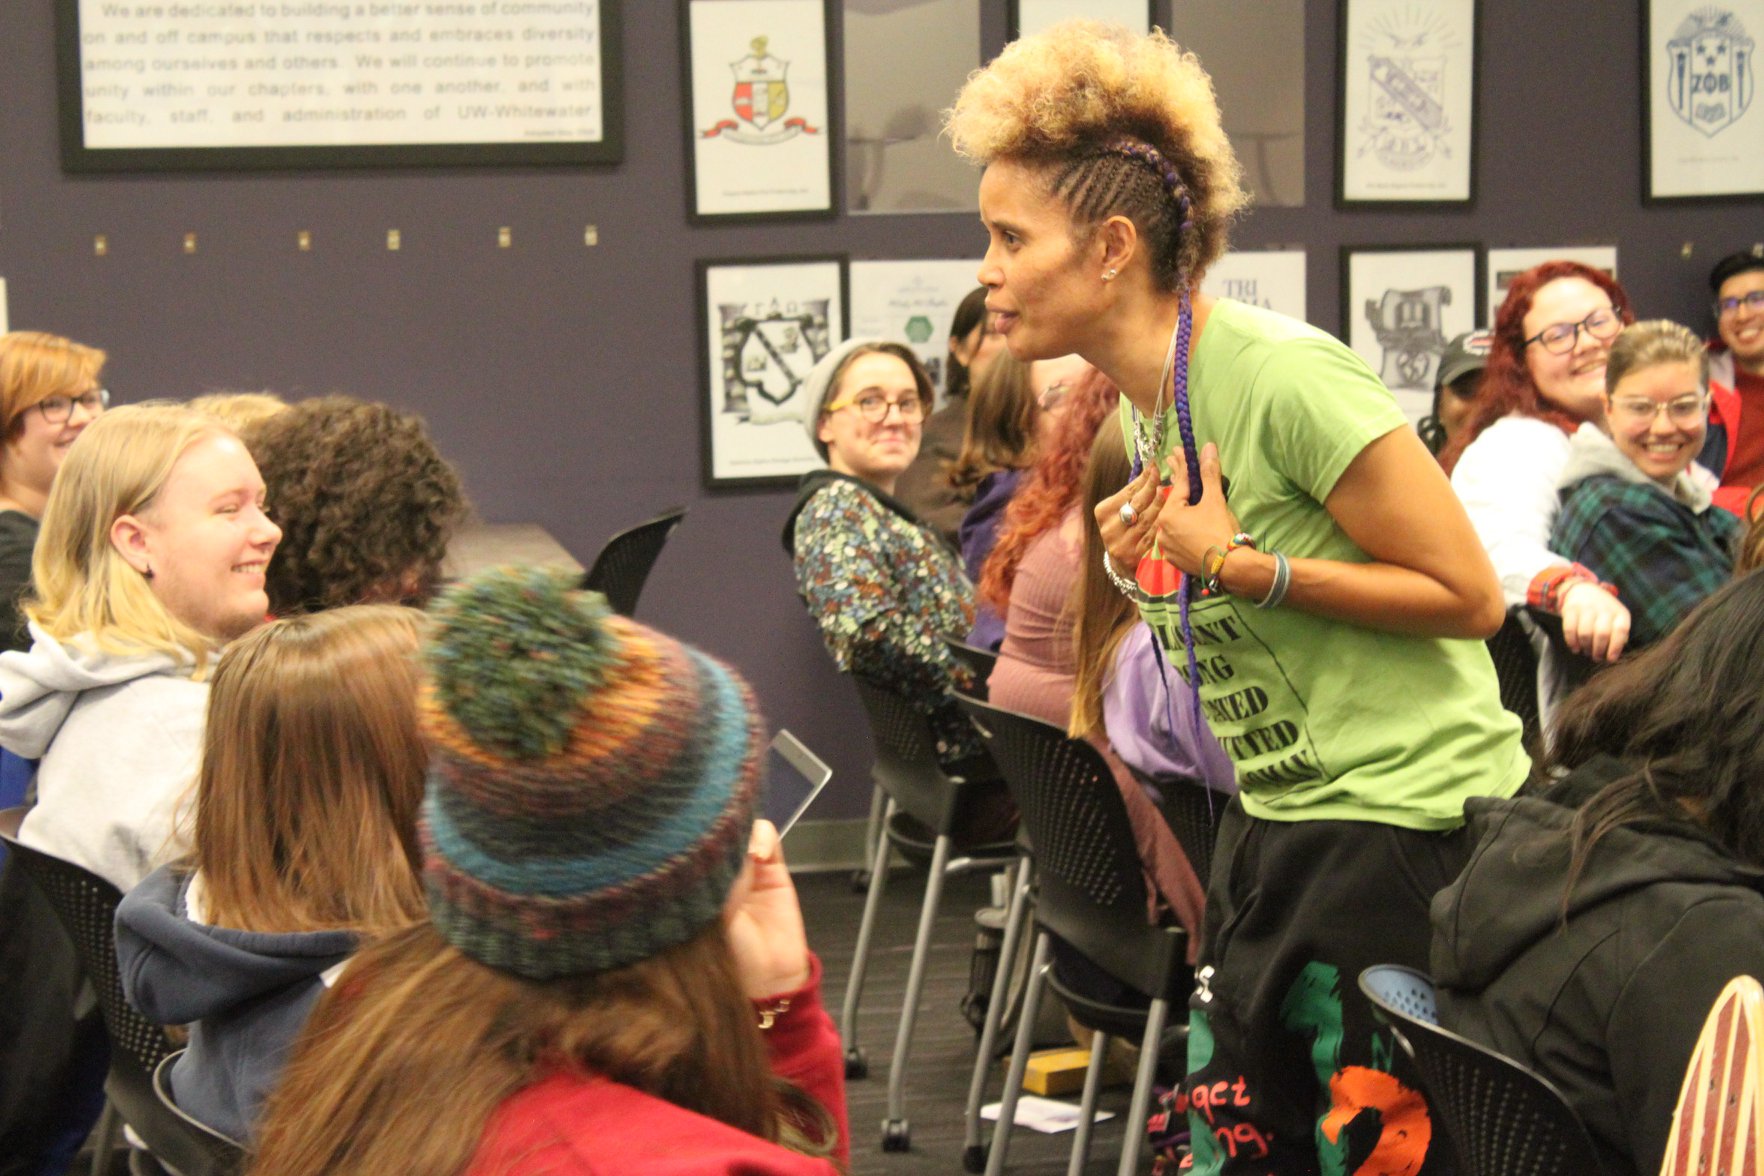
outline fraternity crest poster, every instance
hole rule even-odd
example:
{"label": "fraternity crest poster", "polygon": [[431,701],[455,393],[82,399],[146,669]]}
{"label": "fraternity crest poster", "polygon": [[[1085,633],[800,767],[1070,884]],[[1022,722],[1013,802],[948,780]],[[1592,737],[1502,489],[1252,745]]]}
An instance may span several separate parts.
{"label": "fraternity crest poster", "polygon": [[969,292],[978,288],[976,273],[979,262],[972,260],[905,260],[897,261],[853,261],[850,268],[852,338],[877,337],[907,344],[922,361],[941,400],[947,381],[949,327],[957,306]]}
{"label": "fraternity crest poster", "polygon": [[1473,197],[1476,0],[1342,0],[1339,202],[1462,203]]}
{"label": "fraternity crest poster", "polygon": [[831,215],[831,168],[825,0],[689,0],[685,34],[693,218]]}
{"label": "fraternity crest poster", "polygon": [[847,337],[843,259],[835,256],[698,263],[703,371],[705,375],[705,470],[707,485],[787,483],[822,463],[807,435],[806,420],[813,409],[803,383],[814,364]]}
{"label": "fraternity crest poster", "polygon": [[1300,250],[1229,251],[1206,271],[1201,287],[1203,292],[1214,297],[1224,297],[1278,312],[1306,322],[1306,252]]}
{"label": "fraternity crest poster", "polygon": [[1488,248],[1486,255],[1486,321],[1480,325],[1491,326],[1506,296],[1512,280],[1526,270],[1548,261],[1559,260],[1576,261],[1617,277],[1617,249],[1615,245],[1578,245],[1558,247]]}
{"label": "fraternity crest poster", "polygon": [[1724,0],[1714,4],[1692,0],[1652,0],[1646,6],[1646,113],[1647,197],[1654,200],[1715,198],[1764,193],[1764,114],[1756,100],[1756,39],[1764,33],[1764,3],[1759,0]]}
{"label": "fraternity crest poster", "polygon": [[1450,340],[1479,326],[1477,249],[1467,246],[1345,248],[1343,333],[1349,346],[1362,356],[1388,388],[1411,423],[1417,423],[1431,410],[1432,392],[1441,357]]}

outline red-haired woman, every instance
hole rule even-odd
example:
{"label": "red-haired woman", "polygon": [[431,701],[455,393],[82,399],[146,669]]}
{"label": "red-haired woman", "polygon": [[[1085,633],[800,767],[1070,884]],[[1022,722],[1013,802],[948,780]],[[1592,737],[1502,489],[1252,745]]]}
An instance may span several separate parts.
{"label": "red-haired woman", "polygon": [[[1567,460],[1571,436],[1582,423],[1603,417],[1606,361],[1611,341],[1634,317],[1626,292],[1608,273],[1574,261],[1550,261],[1515,277],[1496,319],[1483,390],[1470,420],[1440,456],[1500,579],[1509,608],[1527,604],[1560,615],[1568,647],[1598,660],[1614,660],[1622,653],[1630,628],[1629,610],[1592,573],[1548,549],[1548,539],[1559,503],[1559,480]],[[1540,702],[1549,699],[1548,669],[1540,667]]]}
{"label": "red-haired woman", "polygon": [[[1051,433],[1044,435],[1041,456],[1008,507],[997,542],[980,576],[980,597],[1005,617],[1005,636],[987,688],[991,703],[1069,727],[1077,676],[1073,599],[1082,568],[1083,533],[1091,525],[1083,503],[1086,469],[1099,427],[1113,427],[1120,393],[1101,371],[1060,358],[1031,365],[1061,364],[1066,391],[1060,403],[1049,407],[1057,415]],[[1197,940],[1205,892],[1170,830],[1140,784],[1101,737],[1099,743],[1126,801],[1155,902],[1168,907]]]}

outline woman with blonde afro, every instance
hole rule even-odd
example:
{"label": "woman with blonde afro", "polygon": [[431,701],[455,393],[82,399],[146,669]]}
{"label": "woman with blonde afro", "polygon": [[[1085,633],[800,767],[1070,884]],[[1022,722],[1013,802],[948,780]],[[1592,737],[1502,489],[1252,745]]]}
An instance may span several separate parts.
{"label": "woman with blonde afro", "polygon": [[1196,1173],[1353,1171],[1374,1154],[1392,1170],[1431,1172],[1444,1164],[1422,1097],[1392,1067],[1391,1039],[1356,992],[1358,971],[1375,962],[1427,966],[1429,901],[1462,867],[1464,800],[1513,794],[1528,772],[1517,720],[1503,711],[1483,640],[1504,617],[1499,584],[1451,487],[1373,372],[1340,342],[1298,321],[1198,292],[1246,198],[1206,71],[1169,39],[1078,20],[1015,43],[966,84],[947,120],[956,150],[984,167],[978,198],[990,245],[978,273],[996,327],[1019,360],[1079,353],[1121,389],[1120,423],[1134,476],[1095,510],[1115,584],[1132,597],[1235,766],[1241,791],[1222,812],[1191,1008],[1187,1089]]}

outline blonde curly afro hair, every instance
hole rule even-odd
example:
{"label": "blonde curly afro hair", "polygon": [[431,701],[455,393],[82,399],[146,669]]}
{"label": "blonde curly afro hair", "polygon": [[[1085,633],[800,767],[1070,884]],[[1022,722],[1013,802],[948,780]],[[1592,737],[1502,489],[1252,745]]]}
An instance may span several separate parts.
{"label": "blonde curly afro hair", "polygon": [[1130,216],[1151,250],[1154,277],[1165,291],[1196,281],[1225,250],[1231,222],[1247,203],[1238,160],[1223,130],[1211,79],[1193,54],[1182,50],[1160,29],[1147,36],[1095,21],[1071,20],[1011,44],[986,67],[971,76],[945,117],[947,130],[958,153],[983,166],[1003,158],[1041,170],[1053,195],[1064,201],[1079,229],[1092,228],[1113,214]]}

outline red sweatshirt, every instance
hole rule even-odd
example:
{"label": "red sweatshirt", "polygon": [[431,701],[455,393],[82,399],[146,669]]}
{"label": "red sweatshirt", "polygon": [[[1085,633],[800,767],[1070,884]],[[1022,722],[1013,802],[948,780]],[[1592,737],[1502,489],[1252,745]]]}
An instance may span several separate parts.
{"label": "red sweatshirt", "polygon": [[[524,1088],[504,1102],[490,1121],[467,1176],[680,1176],[704,1174],[731,1176],[836,1176],[838,1170],[828,1159],[807,1157],[643,1092],[600,1077],[559,1072]],[[849,1131],[845,1106],[843,1058],[838,1034],[820,999],[821,964],[814,958],[809,983],[798,993],[780,994],[792,1003],[765,1033],[774,1072],[800,1087],[828,1110],[838,1129],[837,1155],[842,1164],[849,1159]]]}

